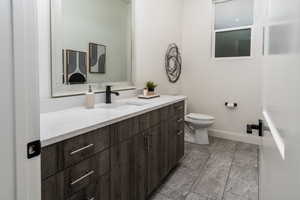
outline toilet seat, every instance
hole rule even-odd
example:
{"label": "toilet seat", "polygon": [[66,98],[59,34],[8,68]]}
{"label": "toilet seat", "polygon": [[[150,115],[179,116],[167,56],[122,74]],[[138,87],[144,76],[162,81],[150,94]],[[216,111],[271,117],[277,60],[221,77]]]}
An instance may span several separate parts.
{"label": "toilet seat", "polygon": [[202,114],[196,113],[191,113],[186,116],[186,117],[191,119],[194,120],[209,121],[211,121],[215,119],[215,118],[209,115]]}

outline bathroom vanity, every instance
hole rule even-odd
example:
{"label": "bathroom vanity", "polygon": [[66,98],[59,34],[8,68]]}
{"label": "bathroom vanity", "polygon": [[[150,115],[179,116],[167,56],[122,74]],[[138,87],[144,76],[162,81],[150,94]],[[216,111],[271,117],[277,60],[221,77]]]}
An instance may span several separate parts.
{"label": "bathroom vanity", "polygon": [[[168,174],[178,163],[184,154],[184,119],[185,97],[177,96],[163,96],[157,99],[143,101],[149,103],[142,104],[126,103],[131,106],[126,107],[124,103],[113,104],[105,108],[105,104],[97,105],[94,110],[84,110],[85,114],[89,113],[90,118],[80,121],[80,117],[76,116],[76,112],[80,113],[84,108],[71,109],[64,111],[42,114],[41,121],[42,153],[41,157],[42,169],[42,200],[142,200],[147,198],[161,183]],[[68,122],[67,115],[74,116],[74,122],[78,121],[71,129]],[[55,116],[61,116],[55,123]],[[104,115],[96,120],[99,113]],[[90,126],[82,126],[90,122]]]}

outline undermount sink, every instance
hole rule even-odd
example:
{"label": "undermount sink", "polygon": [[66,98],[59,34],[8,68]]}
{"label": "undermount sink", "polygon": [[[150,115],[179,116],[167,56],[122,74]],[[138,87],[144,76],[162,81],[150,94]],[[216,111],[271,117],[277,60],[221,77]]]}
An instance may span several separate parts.
{"label": "undermount sink", "polygon": [[145,102],[137,100],[128,100],[130,101],[122,102],[115,102],[111,104],[102,104],[96,107],[96,108],[109,109],[117,110],[118,109],[122,109],[120,110],[126,109],[142,106],[149,104],[147,103],[149,102]]}
{"label": "undermount sink", "polygon": [[111,104],[106,104],[97,106],[96,108],[107,109],[114,109],[112,110],[121,109],[125,109],[135,107],[135,105],[131,105],[123,103],[113,103]]}

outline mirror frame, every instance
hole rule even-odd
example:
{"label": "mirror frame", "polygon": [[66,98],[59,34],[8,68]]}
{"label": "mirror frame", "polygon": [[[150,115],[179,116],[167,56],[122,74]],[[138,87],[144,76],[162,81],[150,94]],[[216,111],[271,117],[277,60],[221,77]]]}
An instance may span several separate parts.
{"label": "mirror frame", "polygon": [[[62,63],[62,39],[62,23],[60,19],[62,18],[62,0],[50,0],[50,41],[51,79],[51,97],[54,98],[64,97],[71,96],[84,95],[88,89],[88,85],[93,85],[93,91],[96,93],[105,93],[105,85],[110,85],[114,86],[113,91],[135,90],[136,88],[134,84],[135,60],[135,41],[134,39],[135,33],[134,29],[135,25],[135,16],[134,12],[135,4],[135,0],[132,0],[131,5],[131,64],[130,75],[130,80],[122,82],[111,82],[95,83],[91,83],[71,85],[66,85],[62,83],[62,77],[63,75],[61,61]],[[54,74],[62,74],[60,76]]]}

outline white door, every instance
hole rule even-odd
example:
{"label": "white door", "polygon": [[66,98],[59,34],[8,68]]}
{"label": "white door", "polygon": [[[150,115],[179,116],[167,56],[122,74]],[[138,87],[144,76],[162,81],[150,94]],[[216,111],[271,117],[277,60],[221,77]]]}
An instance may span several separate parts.
{"label": "white door", "polygon": [[0,86],[1,90],[0,107],[1,114],[0,119],[1,134],[0,135],[0,156],[1,160],[0,171],[0,200],[40,200],[41,196],[40,155],[31,159],[27,159],[27,143],[32,141],[39,140],[39,105],[38,82],[38,68],[37,49],[38,45],[37,41],[36,4],[36,0],[1,0],[0,3],[0,57],[1,71]]}
{"label": "white door", "polygon": [[15,174],[14,167],[14,137],[13,108],[13,81],[12,76],[13,70],[12,65],[13,61],[12,56],[12,39],[10,9],[10,0],[0,0],[0,22],[1,26],[0,37],[0,66],[1,70],[0,87],[1,92],[0,109],[1,112],[0,119],[1,134],[0,135],[0,156],[1,160],[0,175],[0,199],[14,199],[14,189],[15,183],[14,178]]}
{"label": "white door", "polygon": [[267,9],[265,21],[265,54],[263,62],[263,112],[265,124],[271,129],[264,132],[263,142],[260,155],[260,200],[300,200],[300,52],[300,28],[299,24],[300,0],[267,0]]}

